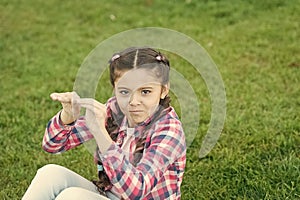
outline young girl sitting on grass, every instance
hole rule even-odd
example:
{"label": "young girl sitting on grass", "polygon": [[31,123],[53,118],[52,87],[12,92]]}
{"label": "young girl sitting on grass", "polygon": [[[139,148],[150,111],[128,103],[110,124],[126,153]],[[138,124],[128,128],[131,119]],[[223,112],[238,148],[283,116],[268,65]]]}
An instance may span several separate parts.
{"label": "young girl sitting on grass", "polygon": [[[48,152],[53,153],[63,152],[75,147],[95,137],[97,148],[95,155],[99,179],[95,181],[90,181],[71,171],[61,166],[50,164],[39,169],[31,184],[23,197],[24,200],[77,199],[89,199],[93,200],[108,199],[181,199],[180,186],[182,182],[186,158],[186,152],[185,139],[181,123],[174,109],[169,105],[170,99],[168,95],[169,89],[169,73],[170,67],[168,59],[160,53],[150,48],[129,48],[111,57],[110,63],[110,78],[114,91],[114,96],[104,104],[100,103],[93,99],[87,98],[80,98],[75,92],[59,93],[54,93],[50,95],[53,100],[61,102],[63,109],[48,122],[43,140],[43,149]],[[86,115],[79,117],[81,107],[86,108]]]}

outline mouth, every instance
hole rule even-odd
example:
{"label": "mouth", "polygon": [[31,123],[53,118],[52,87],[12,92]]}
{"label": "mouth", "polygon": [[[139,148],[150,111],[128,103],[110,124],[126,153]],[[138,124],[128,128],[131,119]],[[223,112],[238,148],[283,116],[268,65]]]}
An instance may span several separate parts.
{"label": "mouth", "polygon": [[129,110],[129,113],[136,114],[138,114],[144,111],[141,110]]}

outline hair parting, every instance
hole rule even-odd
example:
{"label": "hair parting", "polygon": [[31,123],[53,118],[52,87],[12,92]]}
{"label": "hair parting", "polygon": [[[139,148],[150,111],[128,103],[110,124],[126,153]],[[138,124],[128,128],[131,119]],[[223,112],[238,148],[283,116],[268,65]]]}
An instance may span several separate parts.
{"label": "hair parting", "polygon": [[135,54],[133,66],[135,69],[137,67],[137,63],[138,55],[139,50],[137,49]]}

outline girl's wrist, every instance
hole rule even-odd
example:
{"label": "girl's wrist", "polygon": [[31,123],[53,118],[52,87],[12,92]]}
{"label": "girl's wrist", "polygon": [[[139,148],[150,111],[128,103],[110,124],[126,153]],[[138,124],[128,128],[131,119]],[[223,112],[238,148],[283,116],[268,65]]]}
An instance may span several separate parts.
{"label": "girl's wrist", "polygon": [[65,125],[71,124],[77,119],[74,119],[73,115],[71,118],[70,115],[65,112],[64,109],[63,109],[60,114],[60,118],[61,122]]}

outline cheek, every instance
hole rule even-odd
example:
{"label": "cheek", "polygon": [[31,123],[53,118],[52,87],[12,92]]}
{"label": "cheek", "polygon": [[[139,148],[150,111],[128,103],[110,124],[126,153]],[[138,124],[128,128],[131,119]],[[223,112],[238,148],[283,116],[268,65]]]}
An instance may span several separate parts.
{"label": "cheek", "polygon": [[160,93],[158,92],[156,92],[152,94],[150,99],[149,97],[147,100],[149,103],[154,105],[159,103],[160,99]]}
{"label": "cheek", "polygon": [[159,100],[161,99],[154,97],[156,98],[145,98],[143,101],[143,105],[150,111],[154,110],[158,107],[156,106],[159,106]]}
{"label": "cheek", "polygon": [[123,113],[125,111],[128,106],[129,98],[124,97],[120,97],[116,96],[117,100],[117,102],[119,106]]}
{"label": "cheek", "polygon": [[153,99],[146,99],[143,101],[145,105],[149,106],[147,107],[152,107],[158,105],[159,103],[159,99],[155,98],[151,98]]}

